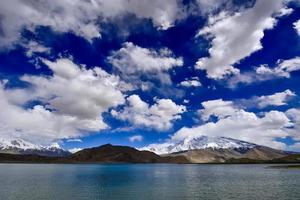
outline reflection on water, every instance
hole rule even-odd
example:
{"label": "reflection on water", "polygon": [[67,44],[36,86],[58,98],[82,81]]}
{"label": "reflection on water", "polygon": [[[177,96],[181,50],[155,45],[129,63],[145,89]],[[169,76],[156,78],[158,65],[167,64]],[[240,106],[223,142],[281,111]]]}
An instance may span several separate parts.
{"label": "reflection on water", "polygon": [[0,177],[1,181],[0,190],[0,199],[13,200],[23,200],[44,199],[42,200],[71,199],[77,200],[86,199],[108,199],[112,200],[127,199],[151,199],[155,200],[162,199],[166,200],[171,199],[203,199],[207,200],[212,199],[216,200],[237,199],[247,200],[258,199],[295,200],[300,198],[300,170],[294,169],[289,169],[267,168],[266,165],[173,165],[169,164],[103,165],[66,165],[44,164],[0,164]]}

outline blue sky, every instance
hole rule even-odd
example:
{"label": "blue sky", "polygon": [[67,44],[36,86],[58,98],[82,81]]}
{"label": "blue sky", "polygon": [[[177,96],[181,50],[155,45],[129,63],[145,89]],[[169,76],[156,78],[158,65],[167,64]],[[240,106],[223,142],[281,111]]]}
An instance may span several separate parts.
{"label": "blue sky", "polygon": [[67,149],[90,147],[108,143],[143,147],[149,145],[162,145],[203,135],[232,137],[276,148],[300,151],[300,2],[295,0],[219,1],[193,0],[143,1],[134,0],[126,1],[110,1],[96,0],[92,2],[80,0],[70,1],[35,1],[13,0],[0,6],[0,68],[1,92],[0,136],[4,139],[19,138],[36,144],[45,145],[56,143]]}

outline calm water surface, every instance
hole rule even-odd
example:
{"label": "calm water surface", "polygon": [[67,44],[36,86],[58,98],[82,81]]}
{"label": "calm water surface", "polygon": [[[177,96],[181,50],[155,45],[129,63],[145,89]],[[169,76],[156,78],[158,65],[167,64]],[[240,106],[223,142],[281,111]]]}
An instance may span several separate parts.
{"label": "calm water surface", "polygon": [[100,199],[111,200],[134,199],[157,200],[179,200],[188,199],[219,200],[234,199],[249,200],[247,199],[264,200],[300,200],[300,169],[281,169],[267,168],[268,165],[182,165],[160,164],[149,164],[145,165],[139,164],[132,165],[128,164],[120,165],[79,165],[31,164],[0,164],[0,200],[36,200],[96,200]]}

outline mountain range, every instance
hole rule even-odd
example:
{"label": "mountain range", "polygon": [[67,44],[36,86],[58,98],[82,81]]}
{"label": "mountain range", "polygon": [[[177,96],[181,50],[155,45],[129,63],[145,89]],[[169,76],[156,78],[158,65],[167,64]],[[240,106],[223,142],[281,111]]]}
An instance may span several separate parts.
{"label": "mountain range", "polygon": [[70,152],[63,149],[57,144],[54,144],[50,146],[46,146],[36,145],[24,140],[20,139],[15,139],[11,140],[7,139],[0,139],[0,153],[14,154],[27,155],[37,155],[41,156],[58,157],[64,157],[72,154]]}
{"label": "mountain range", "polygon": [[167,144],[161,145],[152,145],[138,150],[134,148],[126,146],[115,146],[108,144],[97,147],[84,149],[72,154],[56,146],[52,147],[48,147],[34,146],[21,140],[12,141],[9,143],[1,143],[0,150],[0,162],[4,162],[57,163],[276,163],[300,163],[300,154],[278,150],[263,146],[247,142],[225,137],[215,137],[199,136],[201,137]]}
{"label": "mountain range", "polygon": [[160,154],[164,156],[182,156],[186,158],[189,162],[194,163],[224,163],[229,160],[238,159],[249,159],[253,160],[266,161],[283,157],[288,155],[290,153],[280,150],[278,150],[256,144],[234,139],[225,137],[216,137],[200,136],[196,138],[187,138],[178,142],[174,143],[159,145],[151,145],[141,149],[151,151]]}
{"label": "mountain range", "polygon": [[154,152],[158,154],[167,154],[179,152],[192,150],[199,149],[212,149],[216,150],[221,149],[233,149],[241,151],[246,151],[253,148],[257,147],[258,145],[251,143],[243,141],[230,138],[222,137],[218,137],[198,136],[200,137],[192,138],[186,138],[182,140],[178,141],[174,143],[167,143],[150,145],[140,149],[143,150],[148,150]]}

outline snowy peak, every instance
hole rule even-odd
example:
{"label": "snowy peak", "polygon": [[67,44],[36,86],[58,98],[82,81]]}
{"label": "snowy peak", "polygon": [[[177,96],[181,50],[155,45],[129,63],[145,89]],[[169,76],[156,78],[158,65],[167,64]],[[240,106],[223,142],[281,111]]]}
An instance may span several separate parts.
{"label": "snowy peak", "polygon": [[71,154],[67,151],[66,151],[59,147],[59,145],[55,143],[50,146],[46,146],[36,145],[21,139],[16,139],[10,140],[4,139],[0,139],[0,153],[20,154],[34,154],[44,156],[63,156]]}
{"label": "snowy peak", "polygon": [[26,141],[22,140],[23,139],[18,139],[10,140],[0,139],[0,148],[1,150],[8,149],[17,148],[25,150],[30,149],[41,149],[41,146],[35,145]]}
{"label": "snowy peak", "polygon": [[192,140],[184,140],[184,143],[187,144],[188,148],[188,150],[193,149],[203,149],[207,148],[220,149],[225,149],[244,148],[252,148],[256,146],[255,144],[250,143],[243,141],[238,140],[230,138],[222,137],[213,137],[201,136],[201,137],[190,139]]}
{"label": "snowy peak", "polygon": [[154,152],[158,154],[166,154],[184,151],[199,149],[205,149],[209,148],[214,149],[235,149],[241,151],[248,150],[246,149],[251,149],[257,146],[256,144],[251,143],[234,139],[230,138],[222,137],[217,137],[199,136],[201,137],[193,138],[187,138],[181,141],[175,143],[153,144],[143,148],[143,150],[148,150]]}

